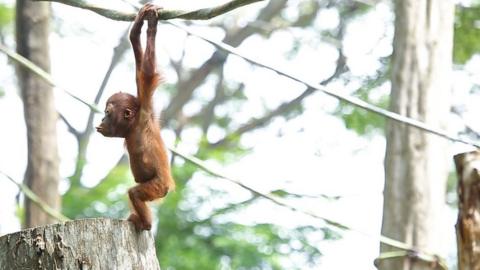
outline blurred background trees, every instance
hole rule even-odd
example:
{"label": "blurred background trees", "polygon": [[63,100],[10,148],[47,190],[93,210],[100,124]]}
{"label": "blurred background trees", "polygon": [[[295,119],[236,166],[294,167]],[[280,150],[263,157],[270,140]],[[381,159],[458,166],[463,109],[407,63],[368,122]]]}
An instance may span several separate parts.
{"label": "blurred background trees", "polygon": [[[449,163],[448,141],[403,124],[389,121],[386,132],[385,183],[382,234],[412,245],[420,249],[441,254],[445,245],[444,226],[437,226],[444,222],[446,182],[450,168]],[[449,113],[452,85],[452,54],[454,11],[454,4],[450,1],[396,1],[394,6],[395,14],[395,31],[393,45],[390,104],[390,110],[444,129],[448,126],[447,118]],[[407,256],[390,257],[379,262],[379,269],[436,269],[431,262]],[[393,252],[397,249],[382,244],[381,253]]]}
{"label": "blurred background trees", "polygon": [[[263,191],[283,197],[293,204],[313,209],[373,232],[378,232],[381,219],[381,197],[385,143],[383,132],[385,122],[382,117],[333,99],[215,48],[169,25],[162,24],[159,29],[159,63],[166,75],[166,84],[157,91],[156,98],[167,143],[209,162],[211,166],[223,167]],[[307,79],[360,98],[383,108],[388,108],[392,73],[398,72],[391,60],[394,31],[394,4],[382,1],[310,0],[296,1],[274,0],[248,6],[206,22],[185,22],[194,28],[277,66],[293,71]],[[157,220],[155,234],[160,264],[167,269],[300,269],[317,268],[323,261],[321,255],[335,245],[328,245],[326,240],[339,240],[341,233],[321,221],[313,220],[271,204],[249,192],[211,178],[180,158],[172,156],[172,165],[178,189],[160,204],[155,205]],[[95,136],[92,127],[98,119],[95,113],[59,94],[55,96],[58,119],[61,188],[43,186],[46,198],[55,198],[58,190],[62,197],[62,213],[71,218],[100,217],[126,218],[128,210],[126,191],[133,182],[121,141],[110,142]],[[51,35],[52,72],[55,78],[86,100],[102,107],[106,98],[114,91],[133,91],[133,58],[126,35],[129,25],[123,22],[112,21],[84,10],[53,4]],[[449,128],[462,135],[477,138],[477,128],[472,120],[478,95],[477,74],[478,2],[463,3],[456,7],[454,47],[454,84],[451,105],[446,104],[440,109],[451,110]],[[0,3],[0,41],[14,48],[13,27],[14,2]],[[0,102],[14,104],[11,100],[16,94],[11,67],[0,67],[0,92],[6,95]],[[131,6],[123,1],[110,1],[109,8],[131,10]],[[55,156],[55,147],[42,143],[42,152]],[[35,102],[35,108],[49,115],[40,105],[51,106],[46,102]],[[367,256],[365,268],[372,267],[373,258]],[[454,178],[449,178],[449,192],[454,191]],[[418,158],[431,159],[431,154],[421,153]],[[428,117],[411,115],[416,119],[429,121]],[[448,195],[448,201],[454,206],[454,196]],[[53,183],[54,176],[42,176]],[[438,97],[434,96],[428,102],[436,102]],[[18,162],[27,163],[20,155]],[[421,165],[412,161],[411,167]]]}
{"label": "blurred background trees", "polygon": [[[56,129],[57,115],[54,103],[53,89],[49,84],[26,68],[18,66],[17,71],[18,80],[24,107],[24,113],[27,130],[28,158],[24,181],[27,186],[54,209],[60,210],[60,197],[58,191],[60,178],[59,171],[59,161],[57,147],[57,133]],[[36,64],[46,71],[50,72],[49,41],[51,8],[49,3],[34,3],[30,1],[18,0],[16,4],[16,44],[18,53]],[[33,203],[29,198],[25,198],[25,204],[24,227],[28,228],[51,223],[55,220]]]}

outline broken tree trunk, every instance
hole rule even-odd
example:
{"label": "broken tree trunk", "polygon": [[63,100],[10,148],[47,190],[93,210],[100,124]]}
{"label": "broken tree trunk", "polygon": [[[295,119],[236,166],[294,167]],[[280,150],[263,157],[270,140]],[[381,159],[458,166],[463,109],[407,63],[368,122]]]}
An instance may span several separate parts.
{"label": "broken tree trunk", "polygon": [[131,223],[123,220],[101,219],[83,219],[28,229],[0,237],[0,269],[148,269],[161,270],[156,255],[154,243],[151,232],[145,231],[137,232]]}
{"label": "broken tree trunk", "polygon": [[458,217],[456,226],[458,257],[458,270],[480,270],[480,151],[471,152],[459,154],[454,157],[458,179]]}

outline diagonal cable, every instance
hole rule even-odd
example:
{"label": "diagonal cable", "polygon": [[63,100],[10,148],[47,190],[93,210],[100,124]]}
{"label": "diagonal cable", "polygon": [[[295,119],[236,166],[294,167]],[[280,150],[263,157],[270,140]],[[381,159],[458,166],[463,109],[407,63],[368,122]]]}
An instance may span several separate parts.
{"label": "diagonal cable", "polygon": [[392,120],[414,127],[427,132],[444,138],[454,142],[458,142],[480,148],[480,144],[473,141],[461,138],[444,130],[439,129],[421,121],[404,116],[370,104],[358,98],[337,92],[330,89],[315,82],[311,82],[289,72],[280,70],[280,69],[268,64],[253,57],[246,55],[236,48],[222,42],[211,39],[178,23],[168,21],[166,22],[185,31],[189,34],[204,40],[218,48],[240,57],[251,63],[273,71],[288,78],[303,84],[308,87],[324,93],[355,106],[385,117]]}
{"label": "diagonal cable", "polygon": [[[357,230],[330,219],[321,216],[313,212],[301,209],[291,205],[277,197],[270,194],[267,194],[257,190],[243,183],[239,180],[234,179],[210,168],[197,158],[186,155],[172,148],[168,148],[171,152],[194,164],[201,169],[210,174],[229,181],[247,190],[276,204],[291,210],[300,212],[317,219],[322,220],[328,224],[339,229],[354,231],[371,238],[378,238],[380,242],[404,250],[410,251],[414,253],[420,253],[416,248],[408,244],[382,235],[376,236]],[[39,68],[40,77],[53,84],[56,85],[51,75],[34,65],[24,65],[35,73],[34,68]],[[26,189],[20,184],[19,184],[10,177],[4,174],[9,180],[17,184],[24,194],[30,198],[37,196],[30,189]],[[437,255],[429,253],[421,252],[422,256],[432,262],[438,262],[443,265],[443,261]],[[47,207],[42,209],[50,214],[55,214]],[[12,57],[15,61],[20,61],[18,57]],[[59,216],[55,217],[60,220],[64,219],[64,217]],[[40,201],[38,205],[42,205]]]}
{"label": "diagonal cable", "polygon": [[28,69],[43,79],[52,86],[58,88],[62,89],[66,94],[78,101],[89,107],[93,111],[97,113],[101,113],[102,111],[96,107],[96,106],[85,101],[76,95],[72,93],[65,88],[60,86],[57,82],[55,82],[52,76],[34,63],[19,54],[14,52],[6,47],[2,44],[0,44],[0,50],[7,55],[7,56]]}
{"label": "diagonal cable", "polygon": [[0,172],[1,176],[2,175],[17,186],[25,195],[27,197],[35,204],[46,213],[50,216],[56,219],[61,222],[67,221],[71,219],[65,216],[57,210],[52,208],[26,185],[22,183],[20,183],[13,179],[12,177],[1,171]]}
{"label": "diagonal cable", "polygon": [[378,239],[381,243],[403,250],[407,251],[410,253],[419,255],[417,257],[428,262],[437,263],[445,269],[448,269],[444,260],[437,255],[427,252],[420,251],[415,247],[409,244],[382,235],[376,236],[343,224],[328,218],[322,216],[312,211],[299,208],[288,203],[280,198],[269,193],[262,192],[246,184],[242,181],[231,177],[217,170],[213,169],[207,165],[201,160],[195,157],[187,155],[170,146],[168,149],[174,154],[193,164],[197,167],[211,175],[226,180],[239,186],[249,191],[253,194],[268,200],[282,207],[304,214],[313,218],[321,220],[330,225],[338,229],[352,231],[360,234],[372,239]]}

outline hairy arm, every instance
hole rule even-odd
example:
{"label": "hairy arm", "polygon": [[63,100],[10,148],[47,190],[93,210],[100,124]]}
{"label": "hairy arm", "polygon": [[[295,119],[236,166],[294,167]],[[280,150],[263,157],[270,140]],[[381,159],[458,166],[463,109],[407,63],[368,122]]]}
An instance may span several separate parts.
{"label": "hairy arm", "polygon": [[155,51],[155,42],[158,20],[157,10],[148,4],[144,7],[147,11],[145,16],[148,21],[146,48],[141,62],[140,73],[140,82],[138,86],[138,96],[141,106],[141,111],[151,114],[153,108],[152,101],[152,97],[161,80],[161,77],[157,69]]}

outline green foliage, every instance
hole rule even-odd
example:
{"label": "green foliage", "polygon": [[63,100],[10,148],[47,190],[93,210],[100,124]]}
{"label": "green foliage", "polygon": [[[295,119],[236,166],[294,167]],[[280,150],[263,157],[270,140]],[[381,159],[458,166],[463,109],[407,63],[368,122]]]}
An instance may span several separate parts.
{"label": "green foliage", "polygon": [[458,7],[456,10],[456,18],[454,32],[454,62],[461,64],[463,64],[471,58],[472,56],[480,51],[480,19],[480,5],[476,5],[471,7]]}
{"label": "green foliage", "polygon": [[62,198],[63,213],[69,218],[98,217],[107,216],[113,218],[124,218],[128,212],[127,196],[126,194],[128,187],[132,185],[133,181],[128,164],[120,164],[111,170],[109,174],[98,184],[94,187],[88,188],[81,186],[80,183],[76,184],[73,180],[69,189]]}
{"label": "green foliage", "polygon": [[1,28],[7,25],[12,22],[14,14],[14,9],[11,7],[3,3],[0,3],[0,28]]}
{"label": "green foliage", "polygon": [[[385,123],[385,119],[384,117],[355,106],[341,102],[336,111],[335,114],[343,118],[347,128],[352,129],[360,135],[370,135],[376,132],[383,132]],[[384,83],[388,78],[388,73],[386,68],[381,70],[373,78],[368,78],[361,84],[364,85],[353,94],[362,100],[381,108],[388,109],[389,97],[387,94],[372,99],[372,92]]]}
{"label": "green foliage", "polygon": [[161,91],[167,93],[171,95],[176,91],[177,91],[176,86],[175,84],[170,84],[166,83],[161,86]]}
{"label": "green foliage", "polygon": [[[292,228],[285,228],[277,224],[240,220],[238,214],[254,209],[262,199],[252,194],[241,202],[235,201],[228,192],[206,185],[199,185],[194,177],[199,172],[197,167],[176,157],[173,166],[173,172],[177,185],[176,191],[171,193],[154,209],[156,225],[155,232],[155,240],[160,263],[163,269],[283,269],[300,269],[309,264],[315,265],[322,254],[317,245],[318,241],[339,239],[339,234],[327,227],[317,226],[303,226]],[[243,91],[242,82],[224,82],[222,94],[217,91],[214,100],[210,97],[194,96],[195,101],[204,107],[195,115],[188,115],[190,121],[185,125],[185,129],[196,129],[205,132],[197,146],[195,156],[205,160],[214,160],[221,164],[233,162],[248,151],[241,144],[242,131],[235,133],[240,123],[235,123],[236,115],[248,101]],[[71,218],[89,216],[127,217],[126,189],[133,185],[127,165],[120,165],[96,186],[90,189],[83,187],[78,180],[81,176],[73,176],[70,187],[64,198],[64,213]],[[383,126],[383,120],[377,116],[372,125],[371,115],[344,104],[337,111],[345,120],[348,126],[361,133]],[[292,4],[298,6],[298,13],[294,15],[297,27],[306,28],[314,22],[320,5],[325,6],[326,2],[311,0]],[[356,95],[368,101],[385,106],[388,98],[374,99],[370,93],[384,81],[384,72],[368,80]],[[341,1],[334,7],[329,4],[328,8],[337,8],[341,18],[358,16],[368,11],[371,6],[347,1]],[[224,134],[229,134],[225,144],[214,145],[208,139],[208,127],[220,128]],[[267,27],[261,32],[267,36],[283,24],[287,25],[287,18],[276,18],[271,25],[275,27]],[[287,200],[302,200],[303,196],[282,190],[275,190],[274,194]],[[289,109],[280,116],[288,119],[302,113],[303,109],[301,105]],[[305,40],[298,39],[287,56],[294,58],[305,44]],[[178,91],[174,85],[163,85],[162,92],[172,96]],[[212,115],[209,105],[216,105],[217,115]],[[331,29],[331,38],[338,38],[339,32]],[[175,124],[169,123],[169,127],[176,128]],[[288,17],[286,12],[279,17]]]}
{"label": "green foliage", "polygon": [[[186,209],[182,207],[172,208],[164,204],[158,212],[159,222],[156,240],[159,259],[163,268],[174,269],[270,269],[283,269],[281,262],[293,255],[300,254],[305,256],[307,262],[313,263],[317,261],[321,254],[319,249],[308,242],[308,234],[317,230],[316,228],[306,227],[288,230],[272,224],[261,224],[245,225],[230,221],[226,221],[216,214],[222,210],[215,211],[210,218],[201,219],[195,215],[199,204],[195,204]],[[168,204],[174,204],[180,202],[181,193],[177,192],[174,199],[168,198]],[[201,204],[210,204],[209,200],[203,197]],[[333,236],[329,233],[324,233],[325,239]]]}
{"label": "green foliage", "polygon": [[383,117],[360,108],[349,105],[344,105],[342,109],[342,116],[345,122],[347,128],[353,130],[360,135],[371,135],[375,131],[380,131],[384,129],[385,120]]}
{"label": "green foliage", "polygon": [[199,144],[199,149],[197,152],[196,156],[200,158],[205,160],[210,159],[215,160],[223,164],[229,163],[248,153],[248,149],[245,148],[240,145],[240,141],[241,137],[237,134],[233,133],[228,137],[228,143],[218,146],[210,147],[209,143],[205,137],[203,139]]}
{"label": "green foliage", "polygon": [[451,169],[449,174],[448,177],[447,182],[446,197],[446,201],[448,205],[456,209],[458,208],[458,197],[457,193],[458,179],[455,169]]}
{"label": "green foliage", "polygon": [[298,9],[299,9],[299,16],[296,21],[295,26],[300,27],[307,27],[311,25],[314,21],[318,13],[318,11],[320,7],[320,3],[317,1],[302,1],[304,2],[300,2]]}
{"label": "green foliage", "polygon": [[[234,223],[214,224],[196,222],[187,224],[179,230],[177,229],[175,234],[166,235],[159,233],[157,249],[162,266],[171,269],[220,269],[222,265],[227,265],[232,269],[236,269],[245,268],[249,269],[268,265],[270,269],[281,269],[278,259],[279,254],[274,255],[271,246],[281,243],[288,244],[284,239],[276,238],[272,238],[271,225],[267,224],[262,224],[251,226],[247,226]],[[178,256],[178,250],[182,250],[181,257]]]}
{"label": "green foliage", "polygon": [[[316,228],[308,226],[288,230],[273,224],[244,224],[231,220],[231,214],[254,206],[259,198],[255,196],[242,202],[228,202],[229,194],[221,190],[207,187],[209,196],[198,195],[198,186],[192,186],[189,182],[198,169],[193,165],[188,163],[184,163],[179,166],[173,166],[173,173],[177,183],[177,189],[164,200],[157,213],[158,224],[156,236],[157,253],[162,267],[168,269],[283,269],[282,265],[291,255],[300,255],[305,258],[305,263],[316,263],[321,255],[321,251],[308,240],[309,234],[320,233],[324,239],[335,239],[339,236],[326,228]],[[208,151],[206,147],[200,151],[211,160],[213,155],[222,160],[226,158],[222,156],[216,151]],[[210,209],[210,214],[199,214],[199,209],[206,206]],[[225,198],[225,203],[219,206],[217,202],[219,198]]]}
{"label": "green foliage", "polygon": [[[282,269],[282,260],[293,254],[303,254],[307,263],[315,263],[321,255],[320,250],[308,241],[308,234],[320,231],[325,239],[335,239],[336,235],[325,227],[319,229],[307,226],[290,230],[271,224],[261,224],[245,225],[230,221],[222,221],[224,216],[252,205],[258,199],[255,197],[242,203],[230,203],[223,207],[215,209],[208,218],[198,218],[197,211],[198,206],[211,204],[210,198],[203,198],[199,196],[188,186],[188,180],[192,178],[197,169],[194,165],[187,163],[173,167],[173,173],[177,183],[177,190],[169,194],[167,199],[163,201],[157,212],[158,226],[156,237],[157,252],[162,266],[169,269],[220,269],[226,266],[232,269]],[[64,213],[71,218],[103,216],[122,218],[127,215],[127,205],[126,190],[131,178],[127,164],[121,164],[113,169],[96,187],[90,189],[78,186],[71,187],[63,198]],[[214,198],[229,195],[222,191],[211,189],[210,193]],[[184,205],[188,199],[188,205]]]}
{"label": "green foliage", "polygon": [[373,8],[375,6],[355,1],[341,1],[340,5],[338,5],[338,9],[340,17],[345,17],[349,20],[351,20],[365,14]]}
{"label": "green foliage", "polygon": [[15,216],[20,220],[21,224],[24,224],[25,222],[25,209],[21,204],[17,204],[15,211]]}

